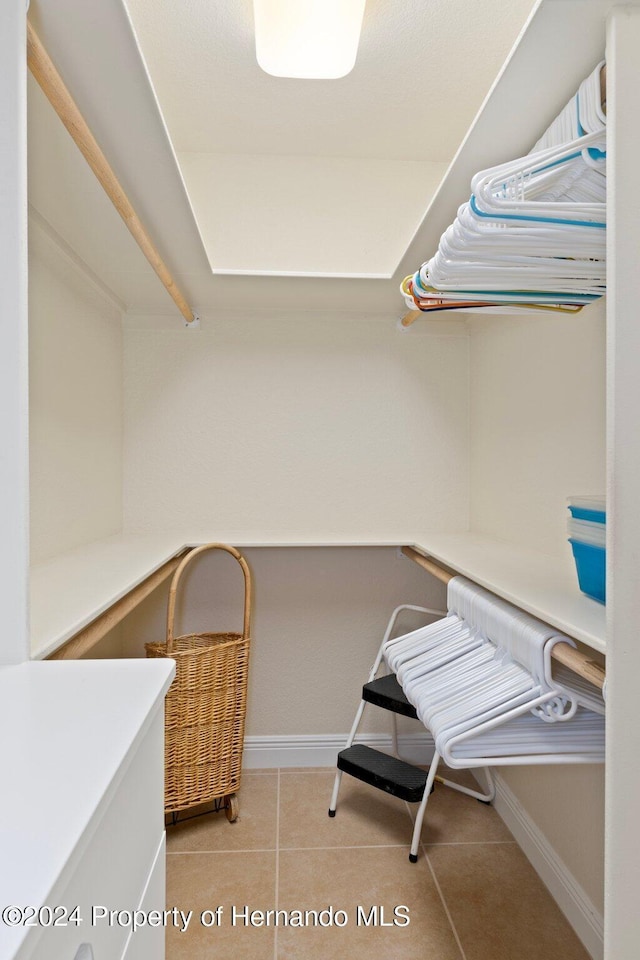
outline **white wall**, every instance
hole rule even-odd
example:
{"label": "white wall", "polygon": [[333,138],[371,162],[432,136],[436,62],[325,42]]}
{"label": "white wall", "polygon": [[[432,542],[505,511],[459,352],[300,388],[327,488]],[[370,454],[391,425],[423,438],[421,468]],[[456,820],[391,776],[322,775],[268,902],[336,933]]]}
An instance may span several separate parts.
{"label": "white wall", "polygon": [[122,332],[120,311],[42,227],[35,214],[31,219],[29,291],[30,303],[30,456],[31,478],[31,561],[37,563],[78,546],[120,531],[122,523]]}
{"label": "white wall", "polygon": [[470,396],[471,528],[509,542],[528,544],[531,548],[573,563],[566,533],[567,497],[582,494],[605,494],[605,323],[603,300],[574,316],[548,314],[474,318],[471,322]]}
{"label": "white wall", "polygon": [[604,810],[605,796],[604,769],[602,765],[568,765],[563,767],[549,766],[503,768],[499,773],[535,825],[539,828],[559,859],[582,888],[596,911],[602,916],[604,904]]}
{"label": "white wall", "polygon": [[0,642],[0,664],[21,662],[28,658],[28,458],[27,431],[28,409],[27,355],[26,132],[26,67],[24,53],[26,39],[24,9],[19,3],[3,4],[0,11],[0,362],[0,526],[2,533],[0,552],[0,580],[2,584],[3,636]]}
{"label": "white wall", "polygon": [[211,268],[219,272],[257,272],[391,276],[448,166],[440,162],[329,157],[219,155],[203,153],[180,153],[178,158]]}
{"label": "white wall", "polygon": [[[347,548],[258,548],[242,550],[253,574],[255,593],[247,725],[248,736],[324,735],[346,734],[351,727],[360,695],[393,609],[402,602],[442,609],[445,604],[445,588],[393,548]],[[218,552],[200,557],[189,570],[180,591],[176,629],[180,634],[195,631],[238,631],[242,630],[243,577],[234,559]],[[125,656],[144,656],[144,642],[165,639],[167,586],[156,591],[122,623]],[[390,732],[389,714],[369,708],[361,729]],[[429,621],[407,612],[398,622],[399,632]],[[404,729],[425,732],[417,722],[408,721]]]}
{"label": "white wall", "polygon": [[[570,567],[573,563],[566,531],[566,496],[605,492],[605,338],[604,303],[585,308],[578,316],[548,315],[484,317],[470,321],[471,529],[513,543],[524,543],[552,557],[563,557]],[[603,831],[604,771],[602,766],[528,768],[501,769],[502,777],[599,911],[603,904]]]}
{"label": "white wall", "polygon": [[194,530],[214,524],[232,540],[380,541],[411,542],[416,535],[416,518],[436,530],[466,529],[468,466],[467,421],[468,350],[465,329],[455,322],[437,328],[447,335],[436,335],[427,323],[410,336],[398,330],[389,318],[310,317],[302,314],[283,319],[264,316],[258,309],[249,317],[204,318],[202,330],[187,330],[174,320],[129,318],[125,328],[125,525],[134,530],[152,530],[160,524]]}
{"label": "white wall", "polygon": [[640,190],[637,177],[637,159],[640,142],[637,125],[627,122],[640,111],[638,52],[640,44],[640,6],[636,3],[613,8],[609,24],[607,51],[608,61],[608,102],[611,120],[608,136],[609,160],[612,171],[609,182],[608,237],[609,250],[608,379],[608,562],[607,624],[610,648],[607,665],[608,698],[606,808],[606,901],[605,960],[631,960],[637,956],[640,928],[637,894],[640,883],[640,860],[638,856],[637,798],[640,787],[640,764],[636,716],[640,678],[638,555],[640,524],[637,497],[640,486],[640,445],[638,441],[638,412],[640,408],[640,330],[637,311]]}

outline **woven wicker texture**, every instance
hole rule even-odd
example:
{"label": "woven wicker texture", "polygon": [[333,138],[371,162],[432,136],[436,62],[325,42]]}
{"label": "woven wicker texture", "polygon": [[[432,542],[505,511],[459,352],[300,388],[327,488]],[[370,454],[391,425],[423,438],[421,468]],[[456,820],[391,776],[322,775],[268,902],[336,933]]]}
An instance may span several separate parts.
{"label": "woven wicker texture", "polygon": [[[165,706],[165,813],[175,813],[195,805],[230,796],[239,788],[241,776],[250,644],[251,577],[246,562],[236,549],[223,544],[208,544],[190,552],[177,569],[170,588],[167,621],[167,638],[165,643],[146,643],[147,657],[170,657],[176,660],[176,675],[167,696]],[[245,577],[244,633],[202,633],[173,637],[177,589],[185,568],[197,555],[212,549],[223,549],[238,560]]]}

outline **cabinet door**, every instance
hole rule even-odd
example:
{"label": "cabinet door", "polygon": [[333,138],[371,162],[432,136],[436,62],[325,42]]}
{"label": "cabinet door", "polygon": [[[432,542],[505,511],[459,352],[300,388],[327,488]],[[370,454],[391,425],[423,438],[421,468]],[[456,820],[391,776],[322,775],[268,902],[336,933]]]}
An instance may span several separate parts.
{"label": "cabinet door", "polygon": [[[153,869],[164,870],[164,729],[162,711],[158,711],[134,754],[128,757],[90,825],[81,837],[52,894],[48,906],[62,905],[70,911],[77,906],[82,923],[32,929],[16,960],[74,960],[81,944],[91,944],[95,960],[121,960],[130,938],[131,928],[126,916],[137,909],[149,884]],[[153,899],[154,908],[164,909],[163,890],[158,890],[156,877]],[[154,957],[162,960],[164,939],[154,930],[153,942],[160,944]]]}
{"label": "cabinet door", "polygon": [[[140,928],[130,937],[122,960],[165,960],[165,930],[164,926],[155,927],[145,926]],[[163,911],[165,907],[166,895],[166,872],[165,837],[163,836],[155,861],[151,869],[147,884],[139,908],[147,915],[152,911]]]}

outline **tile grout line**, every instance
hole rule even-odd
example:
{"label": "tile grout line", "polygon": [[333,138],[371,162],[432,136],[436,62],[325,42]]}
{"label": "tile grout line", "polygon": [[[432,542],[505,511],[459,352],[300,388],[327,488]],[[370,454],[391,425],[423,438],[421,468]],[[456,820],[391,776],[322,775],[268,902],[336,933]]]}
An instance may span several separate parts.
{"label": "tile grout line", "polygon": [[451,846],[491,845],[517,845],[517,841],[513,840],[475,840],[473,841],[424,841],[424,847]]}
{"label": "tile grout line", "polygon": [[[278,852],[277,847],[271,848],[257,848],[235,849],[218,848],[209,850],[185,851],[167,851],[167,856],[179,856],[222,855],[256,853]],[[303,852],[307,851],[348,849],[352,850],[363,849],[397,849],[407,846],[406,842],[405,843],[385,844],[328,845],[309,847],[283,847],[288,852]],[[469,846],[504,845],[517,846],[517,840],[480,840],[476,841],[423,841],[425,848],[447,846]]]}
{"label": "tile grout line", "polygon": [[462,960],[467,960],[466,955],[461,942],[443,893],[428,855],[425,845],[421,843],[421,848],[425,857],[428,866],[446,915],[459,950]]}
{"label": "tile grout line", "polygon": [[208,850],[174,851],[167,851],[167,856],[193,856],[206,855],[204,856],[239,854],[275,852],[276,848],[260,848],[230,849],[220,848]]}
{"label": "tile grout line", "polygon": [[[285,852],[302,852],[324,850],[334,850],[347,849],[351,850],[366,849],[399,849],[409,845],[406,843],[389,843],[385,844],[325,845],[308,847],[282,847]],[[167,856],[179,856],[222,855],[271,852],[278,852],[277,847],[269,848],[227,849],[222,848],[209,850],[185,851],[167,851]],[[500,843],[503,841],[486,841],[490,843]],[[434,843],[429,846],[445,845]],[[515,841],[505,841],[505,843],[515,843]]]}
{"label": "tile grout line", "polygon": [[[485,845],[510,845],[517,844],[516,839],[506,840],[488,840],[482,839],[480,840],[441,841],[426,841],[421,840],[421,844],[425,847],[448,846]],[[408,801],[403,801],[408,811],[412,826],[415,822],[415,819],[412,805]]]}
{"label": "tile grout line", "polygon": [[[279,907],[279,855],[280,839],[279,835],[280,831],[280,770],[278,767],[276,817],[276,840],[275,863],[275,898],[274,907],[276,911]],[[277,960],[278,954],[278,927],[276,923],[274,934],[274,960]]]}
{"label": "tile grout line", "polygon": [[350,845],[346,844],[328,845],[309,847],[286,847],[282,848],[287,852],[302,852],[324,850],[337,850],[346,849],[350,850],[367,849],[400,849],[408,845],[405,843],[396,843],[392,844],[362,844]]}

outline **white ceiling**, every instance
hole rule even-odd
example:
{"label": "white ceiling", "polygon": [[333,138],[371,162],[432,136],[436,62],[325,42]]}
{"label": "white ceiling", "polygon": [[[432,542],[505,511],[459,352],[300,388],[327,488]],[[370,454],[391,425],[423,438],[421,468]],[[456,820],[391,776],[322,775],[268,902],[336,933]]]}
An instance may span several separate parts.
{"label": "white ceiling", "polygon": [[[399,278],[431,254],[434,239],[421,221],[442,172],[523,23],[533,0],[435,0],[431,5],[413,0],[369,0],[359,59],[351,76],[339,81],[287,81],[267,76],[255,65],[250,0],[126,0],[99,0],[31,0],[29,16],[179,285],[200,314],[230,309],[353,311],[401,315],[404,306],[397,289]],[[30,199],[36,209],[85,262],[135,312],[174,312],[174,306],[41,94],[30,85]],[[451,196],[437,201],[440,216],[428,218],[441,232],[468,188],[468,171]],[[503,157],[504,143],[491,140],[475,150],[489,166]],[[509,113],[518,132],[512,150],[529,136],[528,110]],[[437,47],[429,57],[408,31],[413,21],[422,20],[422,40]],[[249,283],[237,272],[258,274]],[[478,6],[483,7],[483,24],[478,23]],[[287,182],[293,201],[287,208]],[[141,53],[151,74],[152,90]]]}
{"label": "white ceiling", "polygon": [[205,250],[213,273],[337,276],[392,276],[450,160],[530,12],[533,0],[368,0],[355,70],[340,80],[291,80],[266,75],[255,61],[252,0],[125,0],[180,164]]}
{"label": "white ceiling", "polygon": [[450,161],[533,6],[533,0],[367,0],[358,57],[353,72],[341,80],[295,80],[270,77],[259,68],[255,59],[252,0],[126,0],[176,152],[288,155],[442,161]]}

